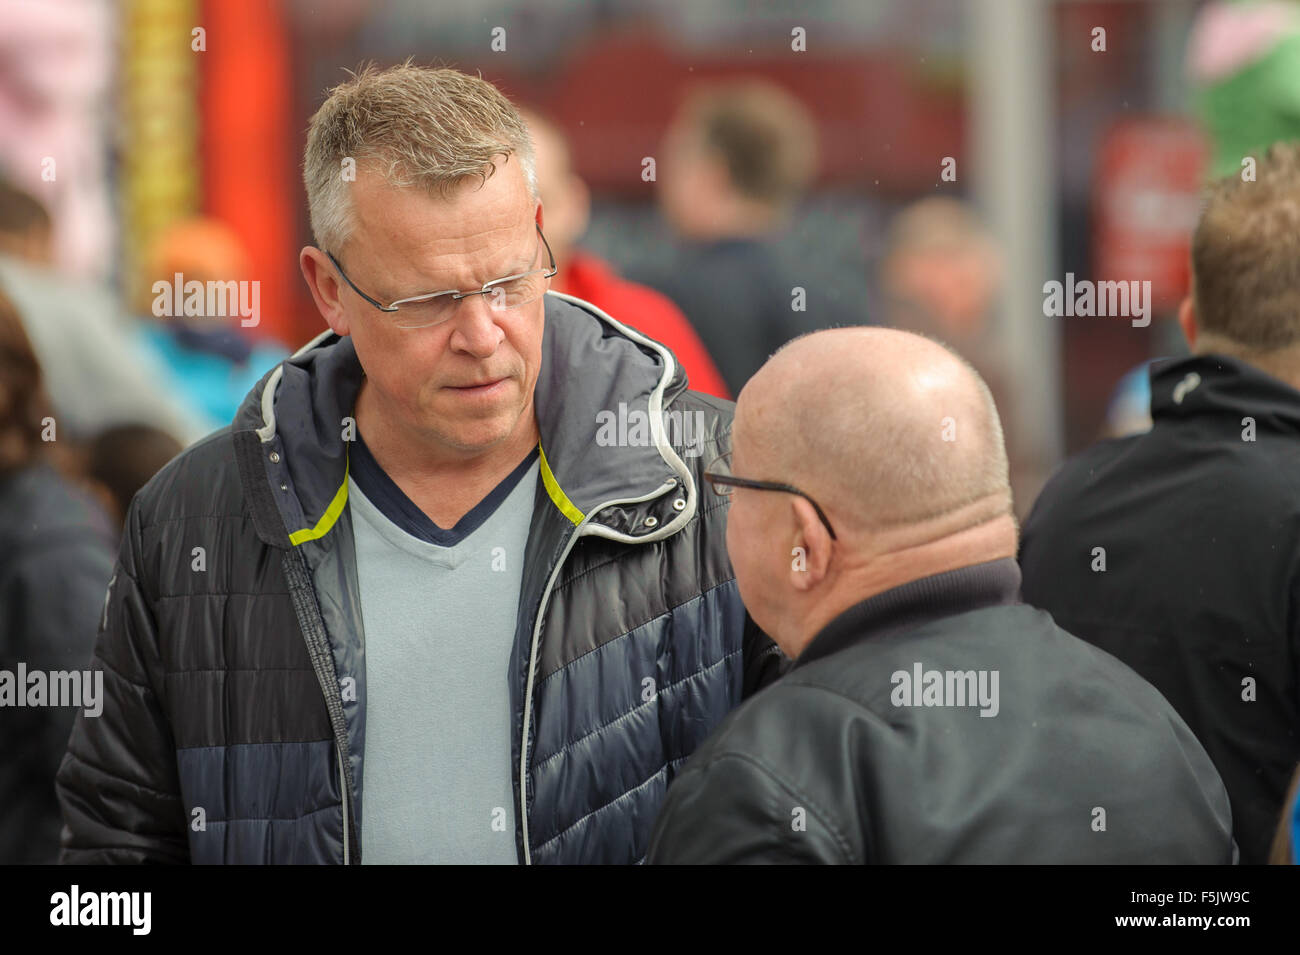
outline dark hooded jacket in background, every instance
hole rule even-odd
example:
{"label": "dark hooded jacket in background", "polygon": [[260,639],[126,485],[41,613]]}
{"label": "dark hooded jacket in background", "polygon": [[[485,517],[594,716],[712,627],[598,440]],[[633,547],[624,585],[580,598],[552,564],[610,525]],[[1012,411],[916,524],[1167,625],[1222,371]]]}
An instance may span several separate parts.
{"label": "dark hooded jacket in background", "polygon": [[[104,593],[113,569],[114,530],[98,505],[48,465],[35,465],[0,476],[0,670],[17,676],[21,663],[27,672],[84,671],[90,667],[96,632],[104,608]],[[6,705],[0,712],[0,864],[53,863],[58,859],[61,818],[55,791],[55,777],[78,709],[60,706],[22,707]],[[17,693],[26,693],[29,686],[15,686]]]}
{"label": "dark hooded jacket in background", "polygon": [[[351,341],[327,333],[262,380],[231,425],[178,457],[141,491],[131,509],[95,661],[105,669],[106,707],[100,720],[78,718],[58,782],[66,820],[64,861],[116,861],[358,863],[364,795],[366,687],[363,628],[347,490],[347,424],[363,375]],[[732,404],[690,392],[671,352],[576,299],[549,293],[535,404],[541,438],[541,473],[528,542],[509,674],[519,861],[629,863],[642,861],[658,805],[682,763],[744,695],[773,677],[785,658],[747,619],[724,548],[724,500],[704,492],[703,469],[729,447]],[[639,443],[598,441],[601,411],[657,419],[666,408],[689,423]],[[204,572],[194,571],[197,547],[204,547]]]}
{"label": "dark hooded jacket in background", "polygon": [[1064,465],[1045,487],[1025,525],[1020,549],[1025,600],[1050,612],[1063,627],[1123,660],[1161,691],[1196,734],[1217,767],[1231,799],[1234,828],[1243,863],[1265,863],[1292,771],[1300,759],[1300,392],[1237,358],[1211,355],[1155,364],[1151,371],[1152,430],[1140,435],[1101,442]]}

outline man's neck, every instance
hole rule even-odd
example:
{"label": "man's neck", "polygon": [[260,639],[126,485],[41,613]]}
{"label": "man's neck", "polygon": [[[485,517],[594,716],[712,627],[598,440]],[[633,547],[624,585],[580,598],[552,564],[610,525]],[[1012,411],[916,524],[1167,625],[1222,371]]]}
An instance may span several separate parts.
{"label": "man's neck", "polygon": [[850,562],[849,568],[814,605],[802,610],[792,647],[799,653],[838,616],[859,603],[912,581],[977,564],[1008,557],[1014,558],[1017,550],[1017,533],[1014,517],[1002,515],[989,521],[924,545],[883,552],[868,560]]}
{"label": "man's neck", "polygon": [[355,412],[358,428],[376,462],[409,499],[440,528],[452,528],[514,470],[539,442],[539,435],[531,401],[513,433],[499,444],[477,454],[456,453],[437,443],[428,434],[405,430],[395,423],[395,416],[384,415],[363,381]]}
{"label": "man's neck", "polygon": [[1251,349],[1211,333],[1202,333],[1195,348],[1197,356],[1223,354],[1240,359],[1296,390],[1300,390],[1300,345],[1293,345],[1271,350]]}

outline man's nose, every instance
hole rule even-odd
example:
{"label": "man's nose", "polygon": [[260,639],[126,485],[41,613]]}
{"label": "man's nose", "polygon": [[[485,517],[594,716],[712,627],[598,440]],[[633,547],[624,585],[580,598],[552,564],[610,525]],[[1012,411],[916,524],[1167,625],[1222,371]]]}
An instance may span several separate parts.
{"label": "man's nose", "polygon": [[485,358],[493,353],[504,338],[504,332],[497,323],[498,313],[491,309],[486,294],[473,294],[459,300],[457,314],[453,317],[454,329],[450,344],[454,349]]}

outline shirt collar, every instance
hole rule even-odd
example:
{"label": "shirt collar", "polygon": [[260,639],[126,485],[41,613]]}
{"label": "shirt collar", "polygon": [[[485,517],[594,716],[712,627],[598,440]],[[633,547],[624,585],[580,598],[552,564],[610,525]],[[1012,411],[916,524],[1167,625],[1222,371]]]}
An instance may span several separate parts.
{"label": "shirt collar", "polygon": [[794,662],[792,669],[832,654],[861,641],[916,627],[935,620],[994,605],[1011,605],[1020,603],[1021,572],[1014,558],[1002,558],[914,580],[871,597],[840,614],[818,633]]}

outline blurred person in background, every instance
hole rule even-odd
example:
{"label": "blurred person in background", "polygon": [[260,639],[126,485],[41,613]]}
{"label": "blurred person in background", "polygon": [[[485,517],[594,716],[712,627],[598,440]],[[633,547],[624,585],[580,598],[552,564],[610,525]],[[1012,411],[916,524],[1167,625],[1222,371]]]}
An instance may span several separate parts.
{"label": "blurred person in background", "polygon": [[[1234,861],[1227,793],[1204,749],[1159,693],[1125,665],[1060,629],[1047,614],[1021,602],[1007,459],[993,398],[970,366],[938,343],[891,328],[841,328],[804,336],[780,351],[748,384],[737,402],[732,455],[720,458],[705,476],[730,499],[726,540],[743,598],[753,617],[794,662],[782,678],[733,712],[691,759],[670,789],[651,840],[650,862],[703,864],[755,863],[930,864],[979,863],[1230,863]],[[957,422],[951,439],[939,424],[945,415]]]}
{"label": "blurred person in background", "polygon": [[1193,356],[1154,364],[1150,378],[1152,428],[1144,434],[1101,442],[1065,464],[1046,485],[1024,527],[1020,552],[1025,600],[1050,612],[1062,626],[1126,662],[1158,688],[1188,723],[1214,761],[1231,797],[1234,830],[1244,863],[1265,863],[1292,770],[1300,760],[1300,481],[1300,158],[1300,144],[1277,145],[1258,161],[1258,180],[1244,182],[1236,171],[1211,186],[1191,243],[1192,290],[1179,309],[1179,322]]}
{"label": "blurred person in background", "polygon": [[[764,79],[725,82],[698,89],[674,116],[662,145],[657,170],[657,197],[664,216],[680,240],[671,265],[664,269],[629,270],[629,276],[663,292],[682,309],[716,362],[730,391],[737,395],[747,379],[785,342],[811,329],[840,323],[846,315],[832,305],[817,284],[802,279],[787,266],[773,243],[817,170],[817,130],[809,111],[795,96]],[[804,288],[806,311],[796,311],[796,288]]]}
{"label": "blurred person in background", "polygon": [[61,436],[85,440],[107,427],[128,422],[148,423],[189,444],[211,430],[210,424],[172,390],[157,362],[135,340],[135,324],[112,289],[97,283],[78,280],[52,267],[51,217],[35,198],[0,180],[0,284],[18,309],[29,339],[39,359]]}
{"label": "blurred person in background", "polygon": [[184,449],[170,434],[150,426],[136,424],[115,426],[100,433],[84,448],[83,476],[120,533],[129,505],[134,496],[162,467]]}
{"label": "blurred person in background", "polygon": [[153,315],[154,283],[199,282],[206,288],[211,283],[250,282],[251,269],[246,250],[233,229],[218,221],[206,218],[184,220],[164,230],[152,243],[137,287],[136,312],[143,317],[138,327],[141,344],[167,372],[161,384],[204,418],[210,431],[230,423],[247,392],[289,353],[277,342],[256,338],[241,326],[238,314]]}
{"label": "blurred person in background", "polygon": [[1028,457],[1018,424],[1021,403],[1029,398],[1018,391],[1002,351],[1002,344],[995,317],[1004,278],[1004,259],[996,240],[968,203],[952,198],[932,197],[910,205],[896,215],[889,225],[877,281],[879,299],[873,318],[879,323],[935,338],[949,345],[975,367],[993,394],[1004,423],[1014,496],[1018,513],[1026,513],[1046,476],[1047,464]]}
{"label": "blurred person in background", "polygon": [[[29,673],[82,670],[89,666],[105,593],[112,571],[114,533],[109,520],[88,496],[53,465],[55,445],[42,439],[51,411],[42,386],[41,369],[13,304],[0,292],[0,670],[15,675],[21,662]],[[0,708],[0,864],[57,862],[61,819],[53,782],[77,711],[64,706],[14,706],[12,699]],[[15,692],[26,694],[29,687],[18,685]]]}
{"label": "blurred person in background", "polygon": [[655,290],[619,277],[612,266],[578,244],[588,227],[591,201],[589,187],[575,171],[568,142],[556,125],[536,112],[521,110],[534,144],[539,190],[546,216],[548,241],[559,268],[551,289],[588,301],[614,317],[625,316],[640,331],[669,347],[686,372],[691,389],[722,398],[732,397],[710,355],[683,313],[671,301]]}

